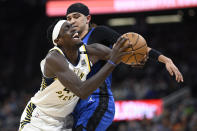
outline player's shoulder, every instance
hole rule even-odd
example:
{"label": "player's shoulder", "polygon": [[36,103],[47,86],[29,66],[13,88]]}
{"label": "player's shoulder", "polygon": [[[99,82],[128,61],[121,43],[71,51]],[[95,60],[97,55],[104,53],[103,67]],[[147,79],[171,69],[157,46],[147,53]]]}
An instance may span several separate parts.
{"label": "player's shoulder", "polygon": [[107,26],[101,25],[98,26],[94,28],[96,29],[94,30],[95,34],[101,34],[103,36],[108,36],[113,34],[119,36],[119,33],[113,29]]}
{"label": "player's shoulder", "polygon": [[49,51],[46,56],[41,62],[40,64],[42,73],[44,76],[50,78],[50,77],[54,77],[54,74],[51,72],[51,68],[49,67],[56,67],[55,63],[57,63],[59,58],[58,59],[58,54],[59,54],[57,50],[49,50]]}
{"label": "player's shoulder", "polygon": [[62,50],[57,48],[53,48],[51,49],[50,49],[45,58],[46,59],[46,63],[52,63],[57,61],[63,57],[64,55],[62,51],[60,51]]}
{"label": "player's shoulder", "polygon": [[103,25],[100,25],[94,28],[96,29],[93,30],[98,31],[103,31],[110,30],[112,29],[107,26]]}
{"label": "player's shoulder", "polygon": [[55,54],[58,53],[58,54],[62,54],[64,57],[64,53],[63,52],[59,47],[55,46],[48,51],[51,52]]}

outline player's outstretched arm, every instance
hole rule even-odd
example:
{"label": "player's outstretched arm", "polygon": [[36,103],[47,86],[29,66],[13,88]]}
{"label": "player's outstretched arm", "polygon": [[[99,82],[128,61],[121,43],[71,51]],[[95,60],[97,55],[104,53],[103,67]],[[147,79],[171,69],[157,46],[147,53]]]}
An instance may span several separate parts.
{"label": "player's outstretched arm", "polygon": [[150,60],[151,58],[159,61],[160,62],[165,64],[167,70],[172,77],[174,74],[177,82],[183,82],[183,80],[184,82],[183,77],[179,70],[176,66],[171,59],[165,56],[156,50],[154,49],[150,49],[152,48],[148,47],[148,52]]}
{"label": "player's outstretched arm", "polygon": [[171,76],[175,75],[177,83],[178,82],[183,82],[183,77],[179,70],[175,65],[171,59],[163,55],[161,55],[158,57],[158,61],[164,63],[168,72],[169,72]]}
{"label": "player's outstretched arm", "polygon": [[56,76],[61,83],[75,94],[81,98],[84,99],[86,98],[94,92],[104,81],[108,75],[112,72],[115,67],[112,63],[119,64],[119,60],[124,53],[122,50],[121,46],[125,41],[125,39],[119,39],[116,46],[112,49],[110,57],[110,62],[108,62],[103,66],[99,72],[98,72],[92,77],[85,81],[81,81],[77,75],[71,70],[69,69],[69,65],[64,56],[57,51],[56,50],[52,51],[48,54],[46,58],[45,69],[46,72],[45,73],[48,77],[52,77]]}

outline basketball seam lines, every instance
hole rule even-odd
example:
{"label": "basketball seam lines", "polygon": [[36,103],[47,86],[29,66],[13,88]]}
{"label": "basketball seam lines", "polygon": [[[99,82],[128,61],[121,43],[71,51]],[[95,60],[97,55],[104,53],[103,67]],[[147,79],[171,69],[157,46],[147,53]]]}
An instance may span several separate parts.
{"label": "basketball seam lines", "polygon": [[[131,44],[132,52],[133,50],[133,45]],[[127,38],[129,38],[128,35],[129,34],[126,34]],[[130,39],[128,39],[129,43],[131,42]]]}
{"label": "basketball seam lines", "polygon": [[[133,56],[129,56],[126,61],[126,63],[129,61],[130,57],[134,56],[132,55]],[[131,44],[131,48],[133,52],[133,48]],[[127,35],[126,33],[127,39],[128,37],[128,33]],[[127,40],[129,40],[129,44],[130,43],[130,39]]]}
{"label": "basketball seam lines", "polygon": [[[144,47],[145,46],[147,45],[145,43],[144,45],[134,50],[135,51],[139,49]],[[135,53],[135,58],[137,64],[138,62],[138,61]],[[138,52],[138,54],[139,54],[139,53]]]}
{"label": "basketball seam lines", "polygon": [[127,63],[132,56],[134,56],[135,55],[131,55],[131,56],[129,56],[126,62]]}
{"label": "basketball seam lines", "polygon": [[147,45],[145,43],[144,45],[132,51],[135,51],[144,47],[145,46]]}
{"label": "basketball seam lines", "polygon": [[[137,45],[139,38],[139,34],[137,38],[137,39],[134,45],[133,44],[133,48],[136,44]],[[134,52],[134,57],[136,61],[136,63],[138,63],[137,58],[135,53]],[[135,51],[134,48],[133,51]]]}
{"label": "basketball seam lines", "polygon": [[144,55],[146,54],[139,53],[134,54],[137,55]]}
{"label": "basketball seam lines", "polygon": [[[145,44],[142,46],[134,50],[133,48],[136,44],[137,45],[139,38],[139,33],[136,41],[135,44],[131,45],[132,52],[133,51],[135,51],[144,47],[145,46],[147,45]],[[135,54],[134,52],[134,54],[129,56],[126,61],[126,64],[129,60],[129,58],[130,60],[132,56],[134,56],[136,61],[136,63],[138,63],[137,58],[136,54],[137,56],[137,54],[140,55],[145,55],[140,53],[139,53]],[[128,34],[125,35],[128,37]],[[128,39],[129,41],[130,44],[130,39]]]}
{"label": "basketball seam lines", "polygon": [[137,38],[137,39],[134,45],[133,46],[133,47],[137,44],[139,39],[139,34]]}
{"label": "basketball seam lines", "polygon": [[135,57],[136,63],[138,63],[136,54],[134,55]]}

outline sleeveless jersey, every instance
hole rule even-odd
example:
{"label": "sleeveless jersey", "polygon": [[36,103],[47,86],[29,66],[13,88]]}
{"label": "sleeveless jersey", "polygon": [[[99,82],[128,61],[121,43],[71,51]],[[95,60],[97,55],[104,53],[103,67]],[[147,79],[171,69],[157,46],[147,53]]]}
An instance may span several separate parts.
{"label": "sleeveless jersey", "polygon": [[[45,77],[44,72],[45,59],[41,61],[41,69],[43,76],[40,90],[31,98],[31,102],[35,104],[37,108],[38,108],[45,113],[54,117],[64,117],[71,113],[73,113],[72,112],[78,101],[79,97],[78,97],[73,93],[61,84],[61,82],[56,78],[49,78]],[[85,81],[86,79],[87,74],[89,73],[91,68],[91,64],[88,58],[85,45],[82,45],[79,49],[78,63],[77,65],[73,65],[65,58],[68,61],[70,70],[73,70],[82,81]],[[50,50],[50,51],[55,50],[59,51],[61,54],[65,56],[61,49],[55,46],[55,47]]]}

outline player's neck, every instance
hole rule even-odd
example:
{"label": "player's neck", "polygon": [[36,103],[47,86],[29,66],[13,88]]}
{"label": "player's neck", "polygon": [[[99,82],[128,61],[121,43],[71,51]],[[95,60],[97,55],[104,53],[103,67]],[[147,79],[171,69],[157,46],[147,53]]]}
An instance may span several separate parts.
{"label": "player's neck", "polygon": [[80,39],[84,38],[84,36],[88,33],[89,29],[88,25],[79,35]]}
{"label": "player's neck", "polygon": [[66,56],[66,57],[70,63],[73,63],[71,64],[75,65],[77,64],[78,52],[79,54],[78,49],[79,48],[74,48],[70,49],[66,48],[63,48],[62,50]]}

